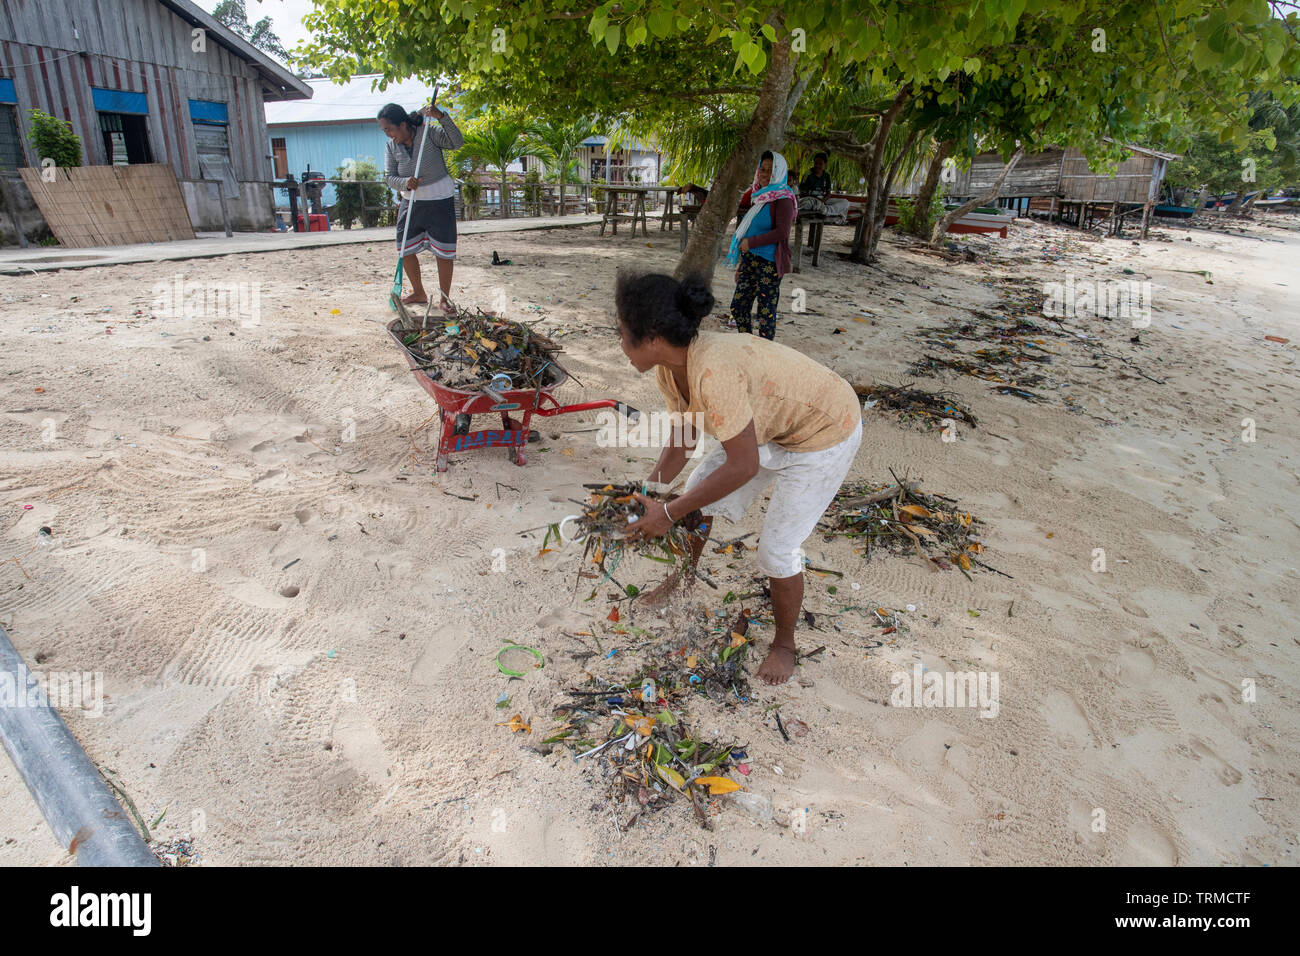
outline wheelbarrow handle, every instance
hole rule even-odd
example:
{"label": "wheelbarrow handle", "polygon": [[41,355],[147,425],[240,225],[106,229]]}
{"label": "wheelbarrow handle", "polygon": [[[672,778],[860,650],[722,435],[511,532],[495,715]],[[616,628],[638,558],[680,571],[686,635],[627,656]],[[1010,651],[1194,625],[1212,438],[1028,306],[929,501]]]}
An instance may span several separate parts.
{"label": "wheelbarrow handle", "polygon": [[622,402],[616,402],[614,408],[626,417],[630,423],[636,423],[639,419],[641,415],[640,411]]}

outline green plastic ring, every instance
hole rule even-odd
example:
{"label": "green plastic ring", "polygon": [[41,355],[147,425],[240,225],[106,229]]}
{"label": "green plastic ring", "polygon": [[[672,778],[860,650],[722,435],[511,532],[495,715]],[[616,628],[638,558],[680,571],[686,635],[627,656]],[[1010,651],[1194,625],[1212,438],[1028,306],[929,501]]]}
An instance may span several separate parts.
{"label": "green plastic ring", "polygon": [[544,667],[544,659],[540,653],[534,649],[525,645],[513,644],[508,644],[499,651],[496,657],[497,666],[500,672],[508,676],[515,677],[521,677],[525,676],[524,672],[519,672],[508,669],[501,663],[500,658],[502,654],[511,649],[526,651],[536,657],[539,663],[537,664],[535,670]]}

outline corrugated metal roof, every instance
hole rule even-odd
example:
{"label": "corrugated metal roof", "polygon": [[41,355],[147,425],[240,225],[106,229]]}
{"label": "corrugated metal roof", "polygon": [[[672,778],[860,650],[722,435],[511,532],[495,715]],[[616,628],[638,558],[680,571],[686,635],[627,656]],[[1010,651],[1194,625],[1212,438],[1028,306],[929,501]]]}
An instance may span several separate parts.
{"label": "corrugated metal roof", "polygon": [[274,93],[284,99],[301,99],[311,95],[309,87],[285,66],[263,51],[256,48],[212,17],[209,13],[189,0],[160,0],[158,1],[188,22],[202,27],[214,36],[216,40],[236,55],[253,64],[268,85],[263,92],[265,98],[268,93]]}
{"label": "corrugated metal roof", "polygon": [[411,111],[427,100],[432,91],[430,85],[418,79],[410,79],[392,83],[382,92],[371,88],[377,75],[356,76],[342,86],[329,79],[310,79],[303,81],[312,89],[312,99],[290,102],[265,102],[266,119],[269,126],[365,120],[373,122],[381,108],[388,103],[395,102]]}

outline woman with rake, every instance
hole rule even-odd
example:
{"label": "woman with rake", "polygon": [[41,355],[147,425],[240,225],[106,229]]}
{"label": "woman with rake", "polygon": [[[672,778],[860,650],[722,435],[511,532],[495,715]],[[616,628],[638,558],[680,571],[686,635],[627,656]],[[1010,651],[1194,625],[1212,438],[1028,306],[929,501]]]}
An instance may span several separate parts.
{"label": "woman with rake", "polygon": [[[401,263],[394,291],[399,294],[401,270],[410,276],[413,292],[401,300],[408,304],[423,304],[429,301],[423,286],[418,254],[428,249],[436,256],[442,309],[449,317],[457,314],[449,296],[456,253],[455,183],[446,166],[443,149],[459,149],[464,143],[463,136],[446,111],[432,104],[410,114],[398,104],[389,103],[378,113],[378,123],[387,137],[385,164],[386,182],[402,196],[397,218],[397,242]],[[425,117],[437,117],[441,129],[430,129]]]}
{"label": "woman with rake", "polygon": [[[683,282],[662,273],[636,276],[623,273],[616,282],[616,304],[621,345],[631,364],[641,373],[653,370],[669,412],[679,414],[687,427],[675,429],[650,476],[650,482],[671,483],[683,469],[701,430],[721,442],[692,471],[680,496],[665,502],[637,495],[645,512],[626,535],[632,541],[661,537],[678,520],[699,508],[706,519],[691,537],[691,568],[698,560],[717,514],[737,523],[755,499],[771,484],[771,497],[757,549],[757,565],[769,578],[777,634],[757,676],[769,684],[783,683],[792,675],[796,660],[794,633],[803,600],[803,545],[834,498],[853,463],[862,435],[861,410],[852,387],[840,376],[799,352],[766,338],[699,331],[700,320],[712,310],[714,299],[703,279],[688,276]],[[675,583],[671,578],[650,600],[660,596]]]}

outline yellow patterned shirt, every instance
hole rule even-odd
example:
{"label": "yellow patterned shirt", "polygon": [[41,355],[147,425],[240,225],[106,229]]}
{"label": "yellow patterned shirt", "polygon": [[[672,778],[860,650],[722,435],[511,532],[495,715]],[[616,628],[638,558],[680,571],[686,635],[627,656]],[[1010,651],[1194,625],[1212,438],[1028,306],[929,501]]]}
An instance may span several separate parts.
{"label": "yellow patterned shirt", "polygon": [[752,419],[758,444],[773,443],[790,451],[807,452],[825,450],[849,438],[861,419],[861,408],[853,388],[843,378],[795,349],[753,335],[700,332],[688,348],[687,378],[690,395],[689,405],[682,398],[669,367],[656,366],[656,380],[669,411],[689,415],[703,431],[725,442],[742,432]]}

